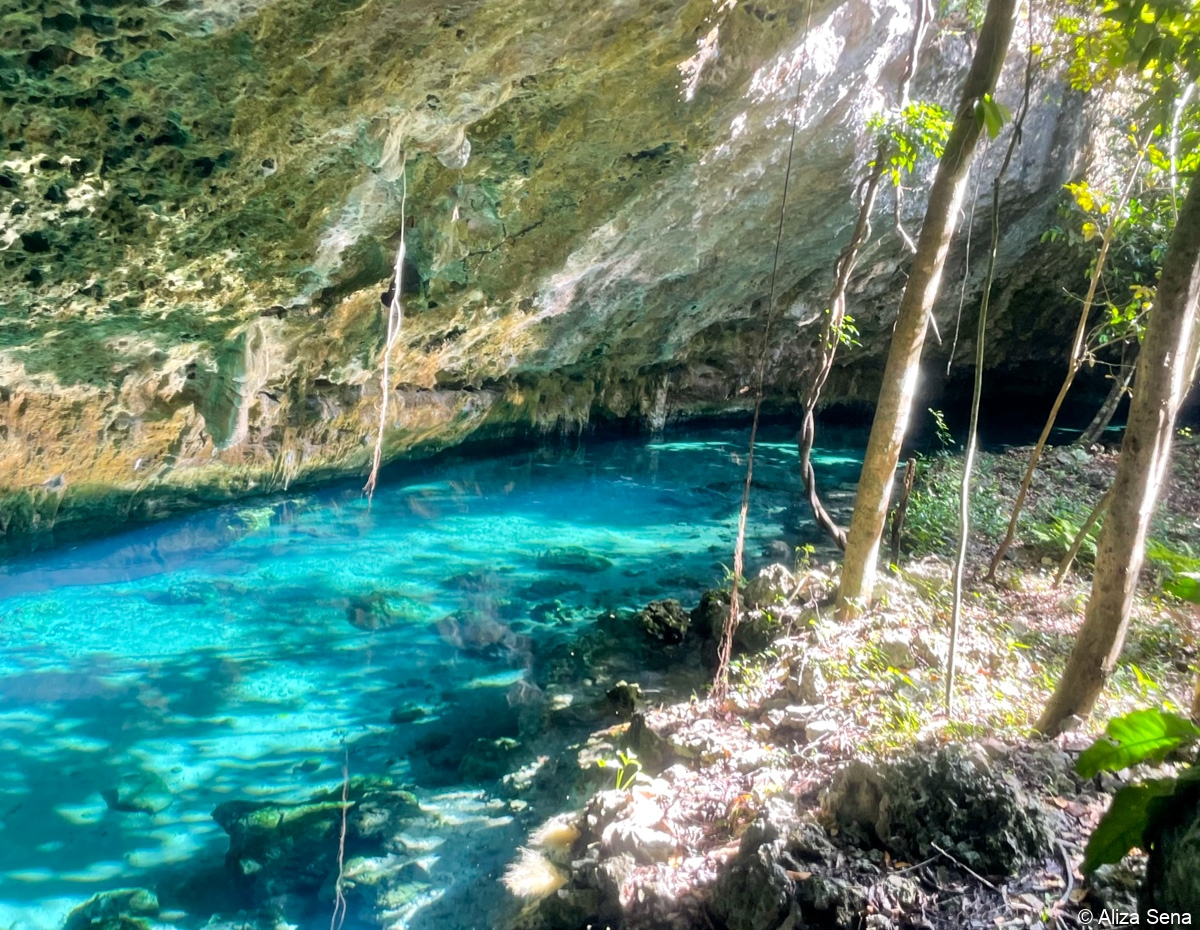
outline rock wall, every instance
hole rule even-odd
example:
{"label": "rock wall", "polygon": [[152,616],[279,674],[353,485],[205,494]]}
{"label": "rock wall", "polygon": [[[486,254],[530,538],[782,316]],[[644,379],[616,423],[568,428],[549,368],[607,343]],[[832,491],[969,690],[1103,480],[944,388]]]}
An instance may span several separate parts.
{"label": "rock wall", "polygon": [[[402,228],[406,234],[405,321],[394,360],[387,456],[419,454],[510,429],[575,430],[597,415],[662,423],[666,417],[745,406],[762,336],[791,127],[797,127],[767,375],[770,396],[787,401],[802,385],[835,259],[854,221],[853,189],[871,149],[867,117],[888,105],[907,56],[913,7],[901,0],[466,0],[450,5],[419,0],[188,0],[158,5],[136,0],[0,0],[0,461],[0,547],[26,547],[215,500],[365,469],[380,405],[381,302]],[[1041,73],[1022,149],[1005,188],[1005,237],[995,362],[1045,360],[1056,351],[1029,334],[1059,309],[1051,299],[1071,263],[1025,259],[1052,217],[1062,182],[1080,170],[1089,144],[1084,102]],[[845,354],[828,391],[831,399],[873,399],[906,261],[883,202],[850,296],[863,346]],[[950,105],[971,56],[966,24],[945,20],[928,33],[912,95]],[[959,248],[938,313],[945,357],[965,272]],[[899,210],[914,235],[924,206],[917,177]],[[1022,62],[1013,55],[1000,98],[1016,104]],[[983,257],[977,250],[967,284],[967,325]],[[994,145],[980,165],[994,171],[1001,154]]]}

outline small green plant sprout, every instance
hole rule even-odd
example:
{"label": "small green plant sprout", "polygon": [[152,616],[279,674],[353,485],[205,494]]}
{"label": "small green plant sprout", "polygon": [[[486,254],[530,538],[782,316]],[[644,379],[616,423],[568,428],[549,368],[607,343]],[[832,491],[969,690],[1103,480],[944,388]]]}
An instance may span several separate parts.
{"label": "small green plant sprout", "polygon": [[[1146,834],[1169,810],[1177,791],[1200,782],[1200,769],[1192,765],[1177,778],[1149,779],[1124,786],[1115,795],[1111,805],[1090,838],[1085,849],[1082,871],[1089,873],[1104,864],[1118,863],[1133,847],[1146,848]],[[1200,740],[1200,729],[1186,719],[1170,712],[1152,708],[1135,711],[1109,721],[1104,735],[1080,755],[1076,767],[1079,774],[1089,778],[1102,771],[1117,772],[1143,762],[1159,763],[1170,753]]]}
{"label": "small green plant sprout", "polygon": [[795,547],[795,555],[794,570],[796,574],[803,574],[809,571],[812,566],[812,558],[815,552],[815,546],[806,543]]}
{"label": "small green plant sprout", "polygon": [[612,768],[616,770],[615,787],[619,791],[630,786],[637,775],[642,769],[642,765],[633,751],[622,750],[618,752],[616,760],[599,759],[596,764],[601,769]]}
{"label": "small green plant sprout", "polygon": [[952,434],[946,422],[943,411],[933,408],[927,408],[934,420],[936,437],[941,451],[944,454],[952,450],[955,444]]}

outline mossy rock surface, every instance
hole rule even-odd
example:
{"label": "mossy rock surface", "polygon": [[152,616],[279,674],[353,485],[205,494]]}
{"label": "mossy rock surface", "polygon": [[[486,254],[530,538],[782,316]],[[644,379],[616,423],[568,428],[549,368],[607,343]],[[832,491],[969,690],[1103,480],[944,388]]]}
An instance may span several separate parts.
{"label": "mossy rock surface", "polygon": [[[900,0],[786,0],[716,6],[708,0],[596,5],[588,0],[482,0],[452,7],[339,0],[56,1],[35,11],[20,0],[0,0],[0,550],[53,544],[87,532],[366,469],[378,423],[383,306],[402,234],[404,323],[394,355],[384,457],[427,455],[470,438],[572,433],[595,421],[636,421],[659,429],[669,417],[746,409],[745,374],[756,369],[770,283],[807,330],[776,326],[764,378],[768,402],[791,402],[806,382],[821,303],[853,217],[858,164],[871,142],[866,118],[908,55],[908,5]],[[1050,362],[1055,340],[1027,340],[1040,323],[1062,325],[1056,293],[1079,272],[1066,252],[1029,262],[1078,153],[1089,150],[1086,116],[1047,75],[1039,77],[1024,142],[1039,152],[1003,190],[1007,244],[998,273],[1014,296],[989,345],[996,364]],[[850,288],[862,345],[854,365],[831,373],[826,400],[874,398],[907,256],[886,236]],[[804,25],[830,55],[806,62],[806,117],[796,139],[791,181],[807,194],[789,201],[778,268],[772,261],[788,153],[789,86]],[[913,93],[946,105],[969,60],[970,38],[949,33],[922,58]],[[913,182],[904,220],[919,224],[924,184]],[[937,313],[951,321],[958,301],[947,297]],[[963,257],[955,252],[945,278],[956,281]]]}
{"label": "mossy rock surface", "polygon": [[345,851],[347,855],[378,855],[398,848],[396,836],[406,825],[424,815],[415,795],[385,778],[352,778],[344,805],[340,789],[324,793],[305,803],[285,804],[274,802],[229,801],[217,806],[212,816],[229,836],[226,866],[234,883],[255,903],[264,904],[282,895],[312,896],[336,873],[339,840],[344,810],[346,827]]}

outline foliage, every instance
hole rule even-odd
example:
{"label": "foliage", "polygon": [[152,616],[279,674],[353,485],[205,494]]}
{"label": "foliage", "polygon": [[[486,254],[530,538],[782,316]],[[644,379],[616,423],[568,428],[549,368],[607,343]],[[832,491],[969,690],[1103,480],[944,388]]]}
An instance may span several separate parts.
{"label": "foliage", "polygon": [[[951,555],[954,549],[959,504],[958,496],[961,479],[962,459],[949,456],[948,452],[929,459],[919,472],[907,508],[903,534],[904,550],[916,556],[934,554]],[[977,532],[990,538],[1002,531],[1005,517],[1001,507],[999,486],[994,473],[988,466],[989,457],[985,454],[973,492],[970,507],[971,524]]]}
{"label": "foliage", "polygon": [[1104,735],[1080,755],[1076,768],[1083,777],[1091,777],[1102,771],[1116,772],[1142,762],[1161,762],[1168,752],[1200,737],[1200,730],[1189,721],[1177,715],[1151,708],[1136,711],[1109,721]]}
{"label": "foliage", "polygon": [[1124,786],[1115,795],[1108,810],[1090,837],[1085,850],[1082,871],[1088,874],[1101,865],[1118,863],[1132,848],[1142,845],[1146,828],[1150,821],[1150,804],[1154,799],[1173,796],[1176,788],[1176,779],[1152,779],[1145,782]]}
{"label": "foliage", "polygon": [[[831,328],[831,334],[834,344],[849,348],[862,346],[859,340],[860,332],[855,323],[854,317],[845,312],[839,322]],[[831,310],[827,308],[825,312],[829,314]]]}
{"label": "foliage", "polygon": [[616,760],[599,759],[596,763],[599,768],[612,768],[616,770],[615,781],[615,789],[621,790],[629,786],[643,767],[634,752],[622,750],[618,752]]}
{"label": "foliage", "polygon": [[942,411],[934,408],[928,408],[928,411],[931,415],[934,421],[936,438],[940,449],[941,454],[947,454],[952,450],[955,445],[952,434],[948,426]]}
{"label": "foliage", "polygon": [[1200,604],[1200,558],[1196,558],[1185,544],[1182,551],[1171,548],[1159,540],[1149,540],[1146,546],[1146,557],[1163,571],[1162,589],[1169,594],[1191,603]]}
{"label": "foliage", "polygon": [[1151,104],[1168,105],[1178,99],[1185,87],[1200,78],[1200,6],[1178,0],[1101,0],[1092,10],[1082,9],[1079,15],[1061,16],[1056,23],[1056,32],[1070,39],[1069,77],[1073,87],[1080,90],[1110,87],[1123,75],[1131,74],[1150,92]]}
{"label": "foliage", "polygon": [[937,16],[941,20],[959,16],[965,17],[967,22],[972,29],[978,30],[982,24],[986,11],[986,3],[981,0],[939,0],[937,11]]}
{"label": "foliage", "polygon": [[982,124],[990,139],[995,139],[999,134],[1004,124],[1011,119],[1011,113],[1008,107],[996,102],[990,94],[986,94],[976,101],[974,111],[977,122]]}
{"label": "foliage", "polygon": [[[888,159],[886,173],[896,187],[900,186],[903,176],[913,172],[920,157],[927,154],[935,158],[941,157],[953,120],[952,114],[940,105],[923,101],[913,101],[898,112],[892,111],[877,114],[869,120],[868,127],[880,144]],[[869,167],[876,166],[873,160]]]}
{"label": "foliage", "polygon": [[[1200,5],[1182,0],[1072,0],[1066,13],[1055,22],[1052,57],[1064,62],[1074,89],[1115,91],[1135,102],[1121,142],[1147,163],[1148,169],[1117,216],[1115,206],[1122,201],[1099,180],[1066,185],[1071,198],[1062,211],[1063,223],[1046,231],[1042,241],[1064,240],[1069,246],[1085,252],[1101,240],[1102,229],[1112,224],[1112,242],[1104,272],[1100,315],[1087,339],[1089,355],[1101,347],[1141,338],[1146,314],[1152,310],[1155,286],[1178,204],[1177,177],[1192,177],[1200,165],[1200,114],[1193,86],[1200,76]],[[1115,152],[1110,160],[1118,165],[1129,160],[1124,152]]]}
{"label": "foliage", "polygon": [[[1143,762],[1161,762],[1168,754],[1200,739],[1200,728],[1176,714],[1151,708],[1136,711],[1109,721],[1105,734],[1079,756],[1076,766],[1078,773],[1088,778],[1102,771],[1116,772]],[[1091,872],[1100,865],[1119,862],[1133,847],[1145,845],[1144,836],[1162,805],[1168,804],[1180,788],[1200,778],[1200,771],[1193,767],[1177,778],[1151,779],[1125,786],[1117,792],[1108,810],[1089,839],[1082,867],[1085,872]]]}
{"label": "foliage", "polygon": [[[1081,518],[1073,511],[1064,511],[1052,515],[1046,520],[1034,521],[1028,528],[1029,535],[1038,548],[1051,557],[1060,558],[1066,555],[1081,530],[1087,513]],[[1094,561],[1096,554],[1096,544],[1103,519],[1101,518],[1090,528],[1081,545],[1076,558],[1081,562],[1089,563]]]}

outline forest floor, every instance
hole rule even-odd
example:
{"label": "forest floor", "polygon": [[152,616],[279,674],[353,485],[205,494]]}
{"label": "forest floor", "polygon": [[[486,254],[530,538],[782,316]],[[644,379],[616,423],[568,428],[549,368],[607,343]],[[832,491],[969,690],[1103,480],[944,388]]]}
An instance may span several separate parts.
{"label": "forest floor", "polygon": [[[727,910],[738,896],[727,875],[747,873],[747,830],[782,814],[779,831],[795,828],[789,817],[822,825],[834,845],[761,847],[757,857],[778,855],[793,899],[802,897],[816,873],[824,883],[815,907],[829,906],[829,927],[1081,927],[1104,907],[1135,914],[1141,854],[1086,878],[1079,870],[1085,843],[1122,780],[1106,775],[1084,780],[1074,772],[1075,761],[1111,717],[1151,705],[1189,714],[1197,671],[1200,609],[1163,592],[1173,573],[1200,568],[1200,443],[1185,435],[1177,442],[1173,471],[1146,547],[1149,554],[1123,657],[1091,719],[1050,742],[1031,731],[1065,663],[1088,598],[1094,544],[1084,547],[1079,564],[1055,585],[1058,562],[1116,471],[1116,452],[1049,449],[1030,493],[1018,540],[993,585],[982,578],[1007,521],[1029,450],[982,455],[978,463],[953,709],[945,708],[945,673],[951,601],[951,569],[962,458],[947,454],[923,460],[909,507],[903,556],[897,569],[881,578],[875,607],[851,623],[836,623],[829,614],[837,567],[812,565],[803,551],[770,607],[761,604],[742,620],[773,631],[769,648],[734,659],[729,697],[719,706],[707,699],[643,709],[631,724],[596,733],[579,758],[607,758],[617,771],[645,770],[622,799],[594,802],[578,828],[605,849],[620,818],[670,838],[675,850],[665,862],[632,851],[640,863],[617,880],[628,926],[705,926],[715,912],[728,927],[760,925]],[[842,837],[824,807],[837,773],[858,760],[884,771],[891,760],[927,756],[950,744],[962,745],[1045,810],[1055,837],[1045,852],[1006,877],[974,870],[944,847],[918,862],[904,861],[853,830]],[[789,927],[812,922],[811,901]],[[750,897],[769,900],[769,882]]]}

